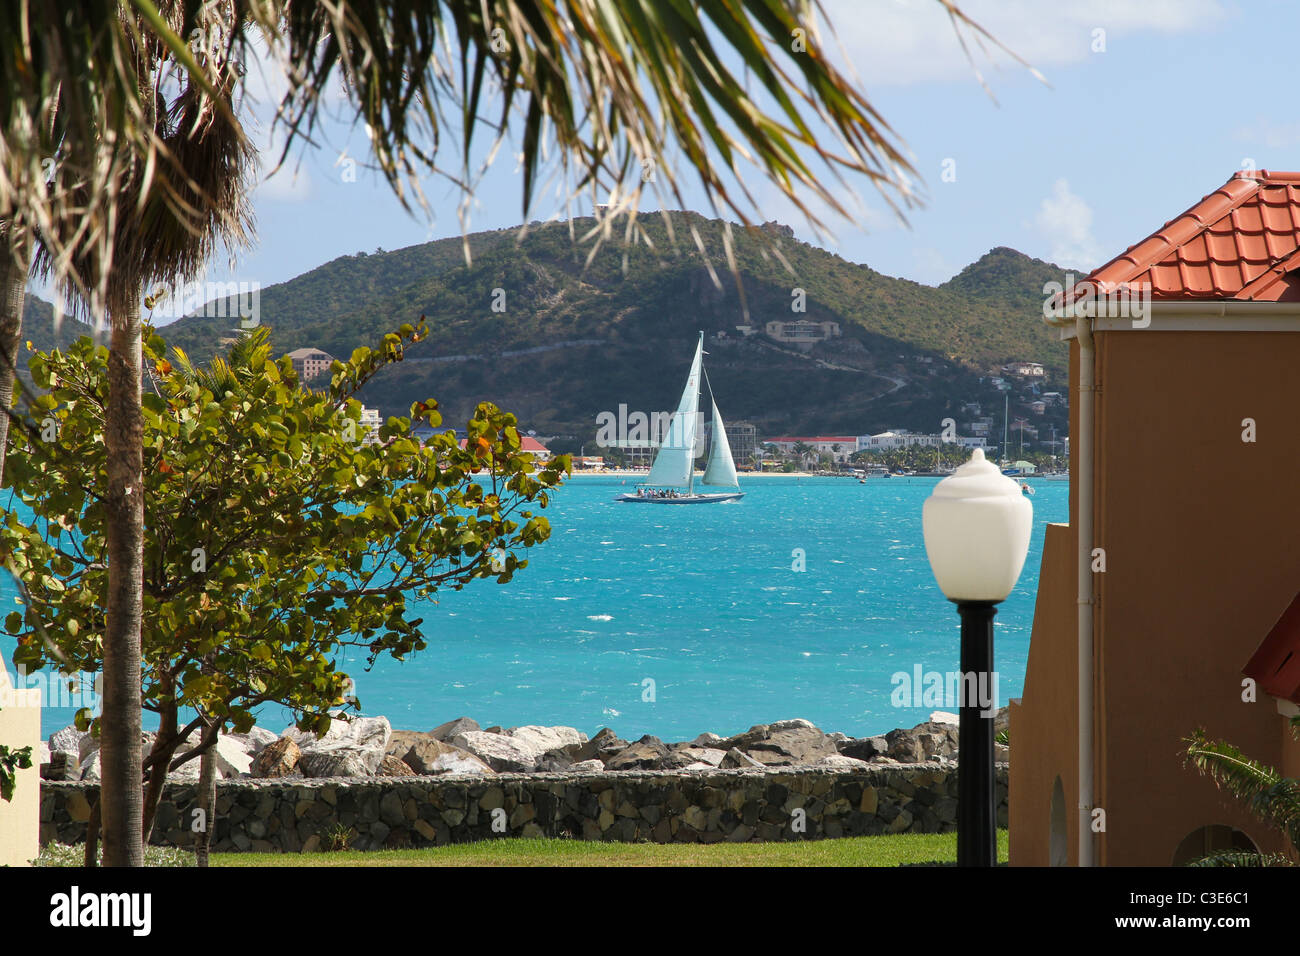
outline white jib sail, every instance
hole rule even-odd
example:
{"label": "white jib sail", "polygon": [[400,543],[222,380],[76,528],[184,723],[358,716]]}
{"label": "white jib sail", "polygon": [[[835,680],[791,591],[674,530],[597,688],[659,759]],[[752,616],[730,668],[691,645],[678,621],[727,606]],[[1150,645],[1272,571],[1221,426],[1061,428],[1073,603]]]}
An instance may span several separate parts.
{"label": "white jib sail", "polygon": [[715,402],[712,402],[712,446],[706,470],[703,479],[703,484],[713,486],[738,487],[738,481],[733,459],[723,422]]}
{"label": "white jib sail", "polygon": [[656,486],[684,487],[688,485],[692,475],[696,453],[697,424],[703,340],[701,336],[678,408],[672,418],[645,483]]}

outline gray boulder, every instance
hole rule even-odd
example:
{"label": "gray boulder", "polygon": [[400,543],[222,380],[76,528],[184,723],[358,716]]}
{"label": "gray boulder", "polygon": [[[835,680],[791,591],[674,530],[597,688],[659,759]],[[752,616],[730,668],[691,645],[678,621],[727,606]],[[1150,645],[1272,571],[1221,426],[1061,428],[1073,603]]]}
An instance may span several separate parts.
{"label": "gray boulder", "polygon": [[62,752],[74,754],[80,759],[81,755],[80,748],[80,743],[83,737],[90,736],[87,732],[80,731],[73,725],[69,725],[50,735],[47,742],[51,753]]}
{"label": "gray boulder", "polygon": [[822,758],[840,753],[834,741],[813,725],[801,726],[807,722],[788,721],[780,723],[788,725],[775,730],[769,725],[768,732],[760,739],[751,741],[743,750],[753,759],[768,766],[782,766],[813,765],[819,763]]}
{"label": "gray boulder", "polygon": [[410,748],[421,741],[430,740],[439,740],[429,733],[414,731],[394,730],[391,734],[385,753],[402,759]]}
{"label": "gray boulder", "polygon": [[648,770],[659,769],[669,753],[669,749],[662,740],[651,735],[645,735],[606,762],[606,769],[619,771],[628,770]]}
{"label": "gray boulder", "polygon": [[703,763],[710,767],[718,767],[727,752],[721,749],[697,747],[682,745],[673,745],[668,753],[661,762],[660,769],[682,769],[687,768],[694,764]]}
{"label": "gray boulder", "polygon": [[[295,741],[302,753],[301,770],[309,776],[357,776],[374,775],[385,753],[392,733],[391,726],[385,717],[359,717],[348,720],[335,718],[323,737],[293,728],[287,729],[283,735]],[[308,755],[319,755],[308,761]],[[355,769],[359,766],[365,769],[360,772]]]}
{"label": "gray boulder", "polygon": [[569,751],[569,747],[548,751],[540,757],[535,767],[536,772],[561,772],[569,770],[576,762]]}
{"label": "gray boulder", "polygon": [[457,734],[449,741],[453,746],[469,752],[497,772],[530,772],[534,770],[542,753],[521,740],[504,734],[495,734],[488,731],[471,731]]}
{"label": "gray boulder", "polygon": [[40,766],[40,774],[43,780],[69,780],[73,781],[81,779],[81,768],[74,753],[66,750],[56,750],[51,752],[47,761]]}
{"label": "gray boulder", "polygon": [[402,760],[390,754],[385,754],[381,761],[375,776],[389,777],[413,776],[415,772],[409,765]]}
{"label": "gray boulder", "polygon": [[461,773],[490,774],[494,772],[489,765],[469,751],[442,741],[427,737],[413,744],[400,759],[415,773],[427,775]]}
{"label": "gray boulder", "polygon": [[[227,735],[219,735],[215,747],[218,773],[225,779],[246,776],[250,773],[253,757],[246,747],[248,738],[240,739]],[[264,749],[264,743],[260,749]]]}
{"label": "gray boulder", "polygon": [[373,775],[384,755],[380,753],[373,766],[368,765],[363,757],[363,751],[345,744],[331,744],[303,752],[298,763],[298,770],[307,777],[363,777]]}
{"label": "gray boulder", "polygon": [[480,725],[472,719],[467,717],[461,717],[440,725],[429,732],[429,736],[440,741],[448,741],[459,733],[482,731]]}
{"label": "gray boulder", "polygon": [[282,737],[262,749],[254,759],[250,771],[252,777],[275,778],[287,776],[297,772],[297,767],[301,757],[301,750],[292,738]]}
{"label": "gray boulder", "polygon": [[733,746],[725,754],[719,765],[719,769],[766,769],[764,765]]}
{"label": "gray boulder", "polygon": [[275,733],[262,727],[254,726],[246,733],[234,733],[227,735],[230,740],[236,741],[250,757],[254,757],[268,745],[279,739]]}
{"label": "gray boulder", "polygon": [[754,743],[765,738],[769,731],[768,725],[755,725],[745,732],[715,741],[711,746],[721,749],[728,750],[733,748],[744,751]]}
{"label": "gray boulder", "polygon": [[629,746],[629,742],[621,738],[610,728],[603,728],[587,742],[575,746],[569,745],[563,749],[577,762],[583,762],[596,759],[606,762],[624,750]]}
{"label": "gray boulder", "polygon": [[83,763],[93,754],[97,753],[100,745],[100,741],[88,732],[81,737],[78,743],[78,756],[79,762]]}
{"label": "gray boulder", "polygon": [[837,753],[823,757],[815,766],[832,769],[851,770],[868,770],[872,768],[871,763]]}
{"label": "gray boulder", "polygon": [[588,741],[586,735],[572,727],[550,727],[530,725],[510,728],[505,732],[507,736],[535,751],[539,757],[546,752],[570,745],[580,745]]}
{"label": "gray boulder", "polygon": [[903,763],[918,763],[926,758],[920,742],[915,734],[910,731],[902,729],[894,729],[884,736],[888,746],[888,757]]}
{"label": "gray boulder", "polygon": [[854,759],[865,761],[888,756],[889,752],[889,745],[884,735],[860,738],[850,738],[842,742],[837,742],[840,755]]}
{"label": "gray boulder", "polygon": [[817,730],[814,724],[810,721],[801,718],[780,720],[767,725],[769,732],[775,732],[787,730]]}

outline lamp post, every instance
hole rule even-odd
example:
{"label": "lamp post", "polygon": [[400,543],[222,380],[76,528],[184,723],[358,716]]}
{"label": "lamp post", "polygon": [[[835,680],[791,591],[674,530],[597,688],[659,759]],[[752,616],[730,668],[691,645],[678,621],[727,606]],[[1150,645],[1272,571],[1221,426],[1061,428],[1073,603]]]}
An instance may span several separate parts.
{"label": "lamp post", "polygon": [[959,709],[958,820],[958,866],[994,866],[996,862],[996,825],[993,770],[994,716],[992,704],[993,622],[997,604],[1006,598],[1018,579],[1026,557],[1032,526],[1032,507],[1017,484],[986,459],[982,449],[976,448],[968,461],[939,483],[923,507],[923,531],[927,555],[938,585],[948,599],[956,603],[961,620],[960,657],[962,698]]}

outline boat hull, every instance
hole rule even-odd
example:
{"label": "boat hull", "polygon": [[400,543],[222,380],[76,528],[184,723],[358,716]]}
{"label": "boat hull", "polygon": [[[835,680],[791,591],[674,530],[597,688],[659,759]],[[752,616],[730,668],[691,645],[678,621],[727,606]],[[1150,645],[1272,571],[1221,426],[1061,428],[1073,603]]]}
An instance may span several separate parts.
{"label": "boat hull", "polygon": [[676,497],[651,497],[630,493],[622,494],[616,497],[615,501],[627,503],[644,503],[666,505],[681,505],[715,503],[734,500],[738,500],[744,496],[743,492],[681,495]]}

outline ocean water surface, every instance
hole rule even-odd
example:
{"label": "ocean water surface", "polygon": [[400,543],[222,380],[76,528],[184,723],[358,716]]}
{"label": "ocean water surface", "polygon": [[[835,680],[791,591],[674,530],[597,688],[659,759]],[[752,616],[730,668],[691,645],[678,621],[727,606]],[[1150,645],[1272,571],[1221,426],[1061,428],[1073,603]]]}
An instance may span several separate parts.
{"label": "ocean water surface", "polygon": [[[606,725],[628,739],[649,733],[665,739],[689,739],[706,730],[726,734],[782,718],[805,717],[825,730],[864,736],[918,723],[937,707],[894,706],[895,674],[956,672],[958,665],[958,616],[933,583],[921,535],[921,506],[938,479],[741,478],[746,497],[736,503],[682,507],[624,504],[611,500],[634,480],[580,475],[567,482],[544,513],[552,525],[551,540],[525,553],[530,563],[506,586],[487,580],[416,605],[429,648],[403,662],[382,659],[369,673],[350,661],[364,713],[386,715],[397,729],[425,730],[462,714],[488,725],[564,724],[592,733]],[[999,704],[1021,694],[1046,522],[1067,520],[1068,483],[1035,481],[1033,538],[1021,581],[997,612],[995,645]],[[46,734],[71,722],[72,709],[46,708],[42,719]],[[258,722],[277,732],[289,722],[286,710],[265,708]],[[0,643],[8,659],[13,642]]]}

